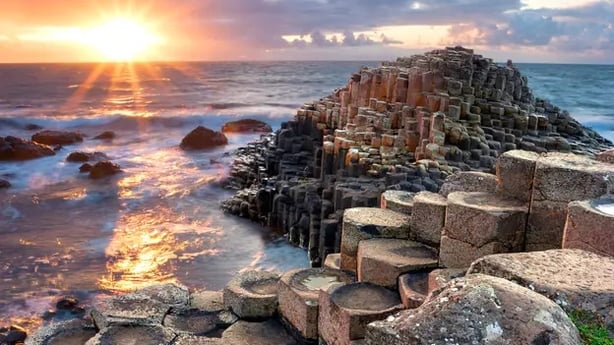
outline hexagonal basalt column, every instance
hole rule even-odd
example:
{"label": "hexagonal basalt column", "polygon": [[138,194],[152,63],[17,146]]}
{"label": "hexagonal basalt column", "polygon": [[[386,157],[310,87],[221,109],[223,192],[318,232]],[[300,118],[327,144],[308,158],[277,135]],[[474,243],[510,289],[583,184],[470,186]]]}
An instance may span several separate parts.
{"label": "hexagonal basalt column", "polygon": [[390,238],[407,239],[409,236],[409,216],[404,214],[385,209],[369,208],[353,208],[344,211],[341,245],[341,268],[355,272],[357,263],[356,258],[359,241],[372,238]]}
{"label": "hexagonal basalt column", "polygon": [[387,209],[409,215],[411,215],[414,204],[414,199],[415,193],[404,191],[389,190],[382,193],[381,198],[381,208]]}
{"label": "hexagonal basalt column", "polygon": [[399,293],[403,304],[406,308],[411,309],[416,308],[423,304],[428,294],[428,281],[429,273],[425,272],[417,272],[413,273],[409,273],[401,275],[398,280]]}
{"label": "hexagonal basalt column", "polygon": [[440,194],[429,192],[419,192],[414,198],[414,203],[413,207],[414,211],[411,217],[410,224],[411,231],[410,238],[430,245],[438,246],[441,240],[441,234],[444,226],[447,203],[447,199]]}
{"label": "hexagonal basalt column", "polygon": [[389,315],[404,308],[397,294],[380,286],[369,283],[357,283],[341,286],[333,286],[326,290],[320,290],[319,297],[320,308],[319,329],[321,338],[329,345],[349,345],[354,340],[364,338],[366,325],[371,322],[384,319]]}
{"label": "hexagonal basalt column", "polygon": [[279,276],[273,273],[258,271],[247,271],[241,273],[233,278],[224,289],[224,302],[225,306],[230,308],[236,315],[243,319],[258,319],[269,318],[276,312],[278,303],[277,291]]}
{"label": "hexagonal basalt column", "polygon": [[331,253],[326,256],[323,267],[331,269],[340,269],[340,254],[338,253]]}
{"label": "hexagonal basalt column", "polygon": [[472,261],[489,254],[522,251],[523,247],[526,221],[528,207],[520,201],[503,198],[495,194],[475,192],[476,193],[456,192],[448,195],[448,205],[446,213],[445,227],[441,241],[440,252],[440,265],[450,268],[459,268],[468,267]]}
{"label": "hexagonal basalt column", "polygon": [[503,153],[498,159],[496,169],[498,181],[497,188],[497,193],[526,202],[530,202],[536,163],[539,157],[537,153],[519,150],[514,150]]}
{"label": "hexagonal basalt column", "polygon": [[614,257],[614,194],[597,199],[571,202],[569,205],[563,240],[563,248],[571,248],[582,249],[606,256],[610,256]]}
{"label": "hexagonal basalt column", "polygon": [[398,278],[401,274],[429,268],[436,268],[438,265],[438,256],[436,250],[420,243],[406,240],[390,239],[372,239],[359,242],[358,257],[358,280],[362,282],[369,282],[389,288],[396,288]]}
{"label": "hexagonal basalt column", "polygon": [[345,284],[354,282],[356,278],[344,271],[321,268],[312,268],[310,269],[297,269],[289,271],[283,274],[279,282],[278,292],[279,294],[279,310],[282,316],[299,335],[307,339],[317,339],[318,335],[318,290],[325,289],[334,284]]}
{"label": "hexagonal basalt column", "polygon": [[614,165],[597,161],[588,157],[571,154],[550,153],[545,156],[541,156],[536,165],[531,205],[526,236],[526,250],[533,251],[561,248],[567,212],[568,203],[572,201],[593,199],[614,191]]}

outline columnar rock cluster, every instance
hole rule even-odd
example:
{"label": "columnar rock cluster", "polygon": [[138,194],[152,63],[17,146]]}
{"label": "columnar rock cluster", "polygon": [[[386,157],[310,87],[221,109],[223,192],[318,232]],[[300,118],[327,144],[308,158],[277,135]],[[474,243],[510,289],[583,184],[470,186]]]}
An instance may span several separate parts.
{"label": "columnar rock cluster", "polygon": [[399,59],[374,69],[364,68],[352,76],[347,86],[320,100],[305,105],[298,111],[294,120],[282,125],[281,130],[239,151],[232,172],[231,185],[240,191],[222,206],[231,213],[257,220],[288,234],[290,242],[308,248],[313,265],[320,265],[328,253],[339,251],[343,210],[353,207],[378,207],[381,193],[387,190],[398,190],[416,193],[423,191],[438,192],[448,176],[455,172],[468,170],[492,172],[497,157],[509,150],[519,149],[539,153],[561,151],[592,155],[610,146],[609,142],[571,118],[568,113],[533,95],[526,78],[510,63],[502,67],[468,49],[457,47]]}

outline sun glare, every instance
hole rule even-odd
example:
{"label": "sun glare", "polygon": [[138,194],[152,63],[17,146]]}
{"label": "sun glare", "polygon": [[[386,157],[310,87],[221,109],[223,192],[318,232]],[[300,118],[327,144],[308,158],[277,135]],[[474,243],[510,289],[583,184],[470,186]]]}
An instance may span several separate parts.
{"label": "sun glare", "polygon": [[99,26],[92,31],[91,43],[103,56],[106,60],[113,61],[130,61],[142,59],[149,48],[159,42],[159,37],[150,32],[145,25],[136,21],[128,19],[114,19]]}

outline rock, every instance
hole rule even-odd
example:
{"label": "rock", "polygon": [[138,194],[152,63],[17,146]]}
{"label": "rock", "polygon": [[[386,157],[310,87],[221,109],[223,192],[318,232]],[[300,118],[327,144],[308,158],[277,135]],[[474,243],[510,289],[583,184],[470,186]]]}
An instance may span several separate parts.
{"label": "rock", "polygon": [[308,339],[316,339],[318,336],[318,316],[319,308],[318,306],[319,290],[327,288],[334,284],[346,284],[354,282],[355,278],[344,271],[318,268],[313,268],[309,269],[299,269],[291,270],[283,274],[279,282],[278,290],[279,302],[279,310],[284,319],[288,321],[290,327],[301,337]]}
{"label": "rock", "polygon": [[13,325],[13,326],[9,327],[8,331],[4,336],[3,344],[7,344],[11,345],[16,344],[21,344],[26,340],[27,336],[27,332],[21,327]]}
{"label": "rock", "polygon": [[228,122],[223,125],[221,129],[222,133],[268,133],[272,132],[272,128],[264,122],[258,120],[252,119],[243,119],[240,120]]}
{"label": "rock", "polygon": [[417,194],[414,198],[414,203],[413,207],[414,211],[410,220],[410,239],[431,245],[438,246],[441,240],[441,236],[444,225],[447,202],[446,198],[439,194],[425,191]]}
{"label": "rock", "polygon": [[228,283],[224,289],[224,305],[232,310],[239,318],[248,320],[269,318],[273,316],[277,310],[278,303],[277,290],[279,275],[264,271],[246,271],[238,274]]}
{"label": "rock", "polygon": [[111,131],[106,131],[94,137],[93,139],[98,140],[107,140],[114,139],[116,136],[115,132]]}
{"label": "rock", "polygon": [[226,145],[228,141],[226,137],[223,133],[217,132],[202,126],[199,126],[184,137],[180,145],[181,149],[188,150],[193,149],[195,150],[212,148],[218,146]]}
{"label": "rock", "polygon": [[38,158],[55,155],[55,152],[50,147],[33,142],[10,136],[5,137],[0,137],[0,161],[18,161]]}
{"label": "rock", "polygon": [[438,256],[436,250],[420,243],[406,240],[375,238],[374,239],[364,240],[359,243],[357,256],[358,260],[357,273],[359,281],[372,283],[389,288],[396,289],[398,277],[405,273],[418,271],[431,268],[436,268],[438,265]]}
{"label": "rock", "polygon": [[149,296],[135,293],[117,296],[101,302],[93,307],[90,313],[95,325],[100,329],[113,325],[140,325],[152,326],[161,324],[164,317],[170,309],[170,305],[151,299]]}
{"label": "rock", "polygon": [[32,131],[39,130],[43,129],[43,127],[39,125],[35,124],[28,124],[24,126],[24,129],[27,130]]}
{"label": "rock", "polygon": [[415,272],[401,275],[398,279],[398,288],[402,303],[408,309],[416,308],[423,304],[427,297],[428,293],[428,281],[429,273],[425,272]]}
{"label": "rock", "polygon": [[539,157],[537,153],[519,150],[513,150],[504,153],[498,158],[496,171],[498,182],[496,189],[497,193],[529,203],[531,198],[532,189],[536,163]]}
{"label": "rock", "polygon": [[269,320],[264,322],[252,322],[240,321],[231,326],[222,334],[221,343],[231,345],[272,345],[276,344],[291,345],[299,345],[277,320]]}
{"label": "rock", "polygon": [[362,282],[345,285],[332,286],[325,290],[320,290],[319,295],[320,310],[318,320],[318,329],[321,337],[327,344],[344,345],[350,345],[352,340],[356,340],[364,338],[366,326],[370,322],[383,319],[389,315],[404,308],[397,293],[375,284]]}
{"label": "rock", "polygon": [[91,171],[93,166],[92,165],[88,163],[84,163],[79,167],[79,171],[82,173],[86,172],[90,172]]}
{"label": "rock", "polygon": [[331,253],[326,256],[323,266],[324,268],[335,269],[340,269],[340,253]]}
{"label": "rock", "polygon": [[172,345],[231,345],[226,343],[222,339],[218,338],[214,338],[202,336],[186,335],[180,335],[173,341]]}
{"label": "rock", "polygon": [[11,187],[11,185],[9,181],[5,180],[0,178],[0,189],[9,188]]}
{"label": "rock", "polygon": [[414,199],[415,193],[403,191],[389,190],[382,193],[380,202],[383,209],[387,209],[409,215],[411,215],[414,203]]}
{"label": "rock", "polygon": [[586,250],[596,253],[600,255],[614,257],[614,195],[607,195],[597,199],[582,201],[574,201],[569,203],[563,238],[562,248],[573,248]]}
{"label": "rock", "polygon": [[188,288],[182,285],[173,283],[166,283],[164,284],[157,284],[148,286],[135,291],[134,294],[139,295],[146,296],[155,301],[160,302],[175,308],[181,308],[186,307],[189,303],[189,292]]}
{"label": "rock", "polygon": [[439,193],[446,197],[453,192],[477,192],[494,193],[497,185],[497,179],[496,175],[479,172],[472,171],[468,172],[459,172],[449,176],[445,181],[440,190]]}
{"label": "rock", "polygon": [[464,269],[437,269],[432,271],[428,275],[428,294],[432,293],[433,291],[441,288],[452,280],[458,278],[465,276],[466,270]]}
{"label": "rock", "polygon": [[[511,280],[551,299],[567,310],[580,309],[599,313],[606,319],[614,320],[614,265],[614,258],[601,256],[596,254],[577,249],[564,249],[535,252],[491,255],[474,262],[469,269],[467,273],[483,273]],[[612,324],[609,331],[614,331],[614,324]]]}
{"label": "rock", "polygon": [[204,335],[216,329],[218,325],[218,317],[217,313],[198,310],[196,309],[172,309],[164,318],[162,324],[176,332],[194,335]]}
{"label": "rock", "polygon": [[582,341],[576,328],[563,310],[553,302],[538,294],[504,279],[478,274],[474,274],[465,278],[455,279],[443,288],[434,292],[421,307],[401,312],[382,321],[377,321],[368,325],[366,339],[368,345],[384,344],[391,345],[414,345],[432,344],[436,345],[459,344],[552,344],[581,345]]}
{"label": "rock", "polygon": [[596,157],[597,160],[602,162],[607,163],[614,164],[614,149],[610,149],[605,151],[604,151],[597,154]]}
{"label": "rock", "polygon": [[[120,166],[109,161],[100,161],[95,164],[90,168],[89,173],[89,178],[94,179],[99,179],[117,174],[121,172]],[[79,169],[84,168],[84,165]]]}
{"label": "rock", "polygon": [[76,319],[75,320],[63,321],[49,324],[40,328],[35,332],[27,337],[25,341],[25,345],[81,345],[85,343],[90,339],[96,335],[96,330],[94,326],[82,320]]}
{"label": "rock", "polygon": [[114,344],[131,345],[171,345],[177,334],[168,328],[157,325],[145,326],[123,325],[115,325],[102,329],[98,334],[86,342],[85,345],[110,345]]}
{"label": "rock", "polygon": [[67,156],[66,161],[71,162],[81,162],[96,161],[107,160],[108,158],[104,153],[100,152],[87,152],[77,151],[71,153]]}
{"label": "rock", "polygon": [[215,312],[219,312],[225,309],[223,298],[223,291],[218,291],[200,290],[202,291],[197,291],[190,294],[190,298],[189,307],[204,311]]}
{"label": "rock", "polygon": [[60,131],[45,130],[37,133],[32,136],[32,141],[42,144],[47,145],[68,145],[83,141],[83,134],[78,132]]}
{"label": "rock", "polygon": [[474,192],[455,192],[448,195],[448,204],[446,213],[445,228],[441,239],[440,254],[440,265],[449,268],[458,268],[469,267],[472,261],[486,255],[497,253],[523,251],[525,228],[528,208],[522,201],[504,198],[495,194]]}
{"label": "rock", "polygon": [[360,207],[348,209],[344,211],[341,243],[341,268],[355,273],[357,266],[356,254],[357,255],[359,241],[372,238],[390,238],[407,239],[409,236],[409,216],[404,214],[385,209],[369,208]]}
{"label": "rock", "polygon": [[79,302],[79,301],[76,297],[72,296],[65,296],[56,302],[56,308],[59,310],[71,310],[78,306]]}

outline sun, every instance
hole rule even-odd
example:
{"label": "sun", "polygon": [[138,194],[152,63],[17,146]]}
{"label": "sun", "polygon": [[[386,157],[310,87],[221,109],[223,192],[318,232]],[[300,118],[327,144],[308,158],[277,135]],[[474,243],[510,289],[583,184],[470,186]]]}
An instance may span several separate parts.
{"label": "sun", "polygon": [[104,59],[111,61],[130,61],[143,59],[145,54],[151,47],[159,42],[160,38],[148,30],[147,26],[135,20],[122,18],[117,18],[104,23],[92,30],[90,44],[103,55]]}

